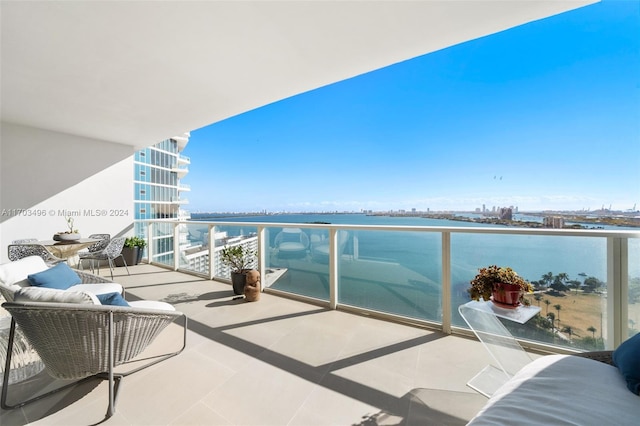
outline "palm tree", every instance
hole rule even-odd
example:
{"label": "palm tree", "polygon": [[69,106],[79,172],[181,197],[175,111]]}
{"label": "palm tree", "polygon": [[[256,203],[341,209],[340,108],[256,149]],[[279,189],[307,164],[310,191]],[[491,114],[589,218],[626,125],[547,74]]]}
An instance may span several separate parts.
{"label": "palm tree", "polygon": [[593,337],[595,340],[595,333],[597,330],[595,327],[591,326],[586,329],[591,332],[592,332]]}
{"label": "palm tree", "polygon": [[548,317],[548,308],[551,303],[548,299],[544,299],[543,303],[544,302],[546,306],[546,313]]}
{"label": "palm tree", "polygon": [[570,343],[572,339],[573,330],[571,326],[564,326],[561,331],[568,334],[569,335]]}
{"label": "palm tree", "polygon": [[578,292],[578,291],[582,284],[579,280],[571,280],[568,282],[570,287],[575,289],[575,293],[577,296]]}
{"label": "palm tree", "polygon": [[534,294],[534,299],[538,302],[538,306],[540,306],[540,302],[542,298],[542,295],[538,293]]}
{"label": "palm tree", "polygon": [[565,273],[559,273],[559,274],[553,277],[553,283],[551,284],[551,288],[555,291],[559,293],[567,290],[567,287],[565,283],[568,279],[569,278],[567,274]]}
{"label": "palm tree", "polygon": [[555,306],[554,304],[554,307],[557,311],[558,313],[558,317],[557,319],[559,322],[560,318],[560,314],[561,306],[560,304],[556,304]]}
{"label": "palm tree", "polygon": [[555,337],[555,328],[554,324],[555,320],[555,314],[552,312],[550,312],[546,314],[549,321],[551,324],[552,332],[554,335]]}
{"label": "palm tree", "polygon": [[549,287],[550,284],[553,280],[554,276],[552,272],[549,272],[541,276],[541,282],[543,282],[546,287]]}

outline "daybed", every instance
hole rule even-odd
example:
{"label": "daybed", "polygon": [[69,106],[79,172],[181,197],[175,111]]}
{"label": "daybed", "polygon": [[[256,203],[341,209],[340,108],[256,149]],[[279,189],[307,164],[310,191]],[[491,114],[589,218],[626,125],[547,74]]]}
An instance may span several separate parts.
{"label": "daybed", "polygon": [[[119,382],[122,378],[176,355],[184,349],[186,342],[187,317],[168,303],[156,301],[139,301],[127,302],[122,296],[122,286],[94,275],[72,270],[64,263],[48,269],[40,257],[30,257],[6,264],[0,265],[0,291],[10,301],[1,305],[12,317],[7,341],[0,341],[6,354],[0,400],[0,406],[5,409],[17,408],[72,386],[79,382],[74,382],[12,405],[8,403],[9,373],[14,344],[25,344],[16,340],[17,326],[40,357],[49,375],[59,379],[83,381],[95,377],[108,380],[109,387],[107,418],[114,415]],[[147,362],[126,372],[116,371],[116,367],[134,361],[147,348],[164,328],[182,316],[183,320],[182,347],[173,352],[143,358]]]}
{"label": "daybed", "polygon": [[537,359],[514,375],[508,382],[498,389],[481,410],[467,425],[473,426],[492,425],[635,425],[640,424],[640,397],[637,393],[640,388],[640,335],[636,335],[625,342],[615,351],[596,353],[607,355],[612,359],[613,366],[601,358],[597,360],[592,357],[569,355],[548,355]]}

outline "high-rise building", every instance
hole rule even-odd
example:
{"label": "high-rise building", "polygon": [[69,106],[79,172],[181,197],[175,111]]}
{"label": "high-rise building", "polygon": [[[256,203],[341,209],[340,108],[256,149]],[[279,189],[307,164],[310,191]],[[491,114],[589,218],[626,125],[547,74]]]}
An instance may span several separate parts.
{"label": "high-rise building", "polygon": [[[147,231],[141,220],[158,219],[166,221],[189,219],[189,213],[181,208],[189,201],[182,195],[191,189],[180,181],[188,172],[189,158],[181,154],[189,140],[190,134],[186,133],[181,136],[173,137],[139,151],[134,154],[134,232],[136,236],[147,237]],[[168,232],[172,227],[163,230],[160,223],[152,241],[153,247],[154,261],[164,262],[172,259],[174,245],[173,232]]]}

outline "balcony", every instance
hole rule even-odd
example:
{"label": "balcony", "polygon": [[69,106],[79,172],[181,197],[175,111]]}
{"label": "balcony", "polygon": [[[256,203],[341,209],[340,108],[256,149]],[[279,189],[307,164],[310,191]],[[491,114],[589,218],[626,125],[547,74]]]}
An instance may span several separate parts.
{"label": "balcony", "polygon": [[186,136],[174,137],[171,138],[176,141],[178,149],[179,152],[183,151],[188,143],[189,141],[189,136],[191,136],[187,134]]}
{"label": "balcony", "polygon": [[179,154],[177,160],[178,164],[183,165],[187,165],[191,164],[190,157],[189,157]]}
{"label": "balcony", "polygon": [[173,204],[188,204],[188,199],[178,196],[176,197],[170,197],[170,203]]}
{"label": "balcony", "polygon": [[[583,261],[595,255],[608,276],[606,286],[596,296],[604,302],[597,314],[604,319],[601,342],[609,348],[628,333],[628,320],[638,305],[618,296],[628,293],[629,280],[623,278],[636,270],[640,237],[637,231],[581,231],[479,228],[449,228],[245,223],[148,221],[148,233],[151,243],[146,257],[154,262],[131,267],[131,275],[116,267],[116,280],[126,287],[128,300],[149,299],[169,302],[189,317],[188,347],[181,355],[124,379],[113,424],[371,424],[372,420],[414,424],[465,424],[487,401],[465,384],[491,361],[489,355],[456,318],[459,296],[455,287],[459,268],[462,245],[475,254],[462,256],[468,263],[486,263],[483,253],[476,253],[477,244],[490,251],[486,238],[498,236],[512,250],[519,250],[523,237],[531,245],[539,238],[552,238],[555,246]],[[198,230],[198,250],[208,255],[225,244],[256,244],[260,249],[260,262],[265,290],[259,302],[249,303],[235,299],[223,269],[208,261],[203,271],[193,271],[183,255],[190,248],[181,248],[179,239],[173,239],[180,256],[157,258],[153,243],[169,236]],[[2,424],[93,424],[100,421],[106,407],[106,384],[96,381],[14,411],[0,411]],[[410,269],[390,257],[399,248],[388,243],[386,260],[367,258],[373,234],[414,249],[414,255],[429,251],[429,237],[438,243],[439,292],[415,291],[430,279],[428,273]],[[310,249],[301,257],[290,253],[282,260],[274,243],[282,229],[295,227],[310,233]],[[578,351],[559,338],[554,341],[533,341],[523,336],[521,342],[535,358],[539,353]],[[178,347],[180,329],[176,324],[163,333],[152,350],[158,353]],[[28,397],[44,387],[58,386],[41,373],[35,380],[15,387]],[[358,288],[364,263],[377,278],[367,299]],[[328,242],[327,259],[312,259],[310,251],[324,242]],[[543,257],[528,257],[518,268],[543,261]],[[415,307],[407,313],[399,312],[400,300]],[[389,290],[382,298],[375,296],[383,286]],[[569,306],[565,305],[561,316],[569,315]]]}
{"label": "balcony", "polygon": [[[323,424],[364,425],[368,419],[392,419],[396,425],[402,418],[413,424],[465,424],[487,400],[466,386],[466,382],[490,361],[480,342],[474,340],[330,309],[265,293],[257,303],[234,300],[231,285],[146,264],[130,267],[131,277],[121,268],[116,268],[116,281],[125,285],[128,300],[149,299],[168,301],[189,317],[187,348],[178,356],[122,380],[116,415],[107,424],[219,424],[302,425]],[[95,380],[19,409],[0,412],[0,423],[16,425],[35,424],[97,424],[105,415],[107,394],[106,382]],[[175,325],[164,331],[152,348],[153,353],[180,347],[180,327]],[[35,380],[10,388],[29,397],[43,387],[59,385],[42,372]]]}
{"label": "balcony", "polygon": [[178,178],[181,179],[188,174],[189,170],[187,167],[181,167],[177,165],[176,165],[171,168],[171,171],[177,173]]}

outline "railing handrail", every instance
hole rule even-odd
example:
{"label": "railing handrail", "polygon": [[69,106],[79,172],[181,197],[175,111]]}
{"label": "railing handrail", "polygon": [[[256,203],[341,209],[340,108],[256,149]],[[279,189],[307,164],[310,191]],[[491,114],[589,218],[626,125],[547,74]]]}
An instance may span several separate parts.
{"label": "railing handrail", "polygon": [[[330,229],[388,231],[408,231],[441,233],[445,232],[454,233],[499,234],[528,235],[565,236],[594,237],[605,238],[609,237],[640,238],[640,228],[636,230],[585,229],[530,228],[511,226],[500,227],[448,226],[404,225],[367,225],[345,224],[323,224],[272,222],[249,222],[182,220],[175,223],[193,225],[197,224],[217,226],[241,226],[264,227],[293,227],[307,229]],[[163,222],[159,220],[148,220],[145,222]]]}

